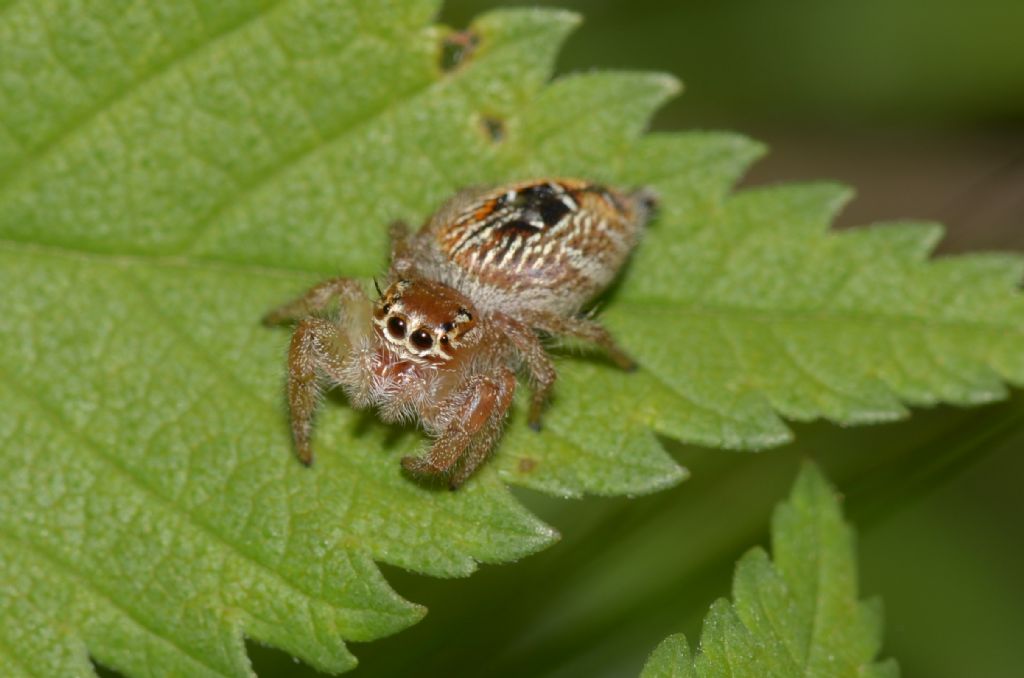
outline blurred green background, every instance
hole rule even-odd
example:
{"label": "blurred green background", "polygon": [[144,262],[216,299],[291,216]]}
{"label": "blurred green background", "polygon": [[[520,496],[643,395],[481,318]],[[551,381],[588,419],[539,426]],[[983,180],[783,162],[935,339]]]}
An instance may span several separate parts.
{"label": "blurred green background", "polygon": [[[1006,403],[970,410],[947,408],[916,412],[906,423],[846,430],[823,423],[796,426],[797,444],[755,455],[668,445],[693,472],[693,479],[665,493],[634,499],[559,501],[522,491],[524,501],[564,534],[560,544],[514,566],[486,567],[468,580],[438,581],[388,568],[386,574],[402,595],[431,608],[424,622],[392,638],[352,648],[362,661],[356,675],[569,676],[636,676],[648,652],[667,634],[684,629],[693,644],[710,601],[728,593],[733,563],[749,546],[765,543],[770,508],[786,494],[801,458],[815,457],[846,496],[846,511],[858,529],[863,593],[883,597],[887,613],[884,655],[897,657],[906,677],[1020,676],[1024,669],[1024,504],[1019,487],[1024,474],[1024,397],[1019,391]],[[585,15],[585,23],[569,41],[558,64],[560,73],[597,67],[668,71],[683,79],[686,91],[657,116],[657,129],[726,128],[767,141],[773,152],[755,167],[744,184],[833,178],[854,185],[859,196],[841,217],[839,227],[897,218],[936,219],[949,226],[942,253],[982,249],[1024,250],[1024,1],[872,0],[820,2],[608,0],[545,2],[449,0],[441,21],[459,29],[488,8],[523,4],[565,7]],[[314,675],[277,651],[253,647],[254,664],[260,675]]]}

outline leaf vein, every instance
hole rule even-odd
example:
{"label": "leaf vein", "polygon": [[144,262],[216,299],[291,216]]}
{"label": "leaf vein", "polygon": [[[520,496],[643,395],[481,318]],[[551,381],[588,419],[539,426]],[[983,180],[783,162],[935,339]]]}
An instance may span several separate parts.
{"label": "leaf vein", "polygon": [[[825,379],[818,377],[814,370],[804,365],[802,360],[797,357],[797,353],[789,343],[787,339],[780,335],[778,327],[769,325],[767,335],[771,337],[781,349],[780,354],[801,374],[827,392],[831,392],[842,400],[847,400],[851,402],[858,402],[861,398],[854,393],[849,393],[833,385]],[[819,411],[824,411],[824,401],[816,389],[811,389],[814,391],[816,403]]]}
{"label": "leaf vein", "polygon": [[[72,436],[81,441],[94,458],[118,472],[142,493],[170,514],[186,518],[189,525],[193,526],[196,530],[252,566],[266,574],[285,589],[296,592],[303,598],[316,600],[338,611],[368,612],[401,618],[393,613],[383,613],[374,609],[351,606],[341,607],[328,600],[306,591],[291,582],[281,574],[263,563],[192,513],[182,509],[159,490],[113,456],[106,454],[97,442],[71,424],[57,408],[51,406],[24,387],[18,385],[17,389],[21,391],[25,400],[34,403],[38,409]],[[6,383],[16,384],[8,375],[4,375]]]}
{"label": "leaf vein", "polygon": [[808,674],[813,663],[814,649],[821,647],[816,638],[823,625],[821,617],[823,613],[822,598],[823,581],[827,576],[827,566],[822,555],[822,549],[827,542],[825,534],[826,526],[819,512],[811,515],[811,525],[817,535],[813,553],[815,572],[815,577],[811,580],[810,585],[812,587],[813,611],[811,618],[811,627],[808,637],[808,645],[805,654],[804,674]]}
{"label": "leaf vein", "polygon": [[335,132],[326,135],[317,134],[318,142],[282,156],[271,168],[255,174],[250,180],[240,182],[236,191],[209,210],[209,212],[184,230],[191,234],[176,246],[176,254],[183,256],[192,256],[198,254],[197,249],[202,241],[217,224],[217,219],[233,207],[241,205],[246,198],[256,194],[297,165],[323,152],[334,144],[357,132],[364,126],[374,121],[429,90],[435,83],[424,86],[420,86],[398,94],[398,98],[387,102],[369,111]]}
{"label": "leaf vein", "polygon": [[97,100],[93,105],[74,117],[63,127],[57,130],[49,137],[20,159],[14,162],[4,171],[0,172],[0,187],[5,186],[13,176],[37,163],[52,152],[79,130],[83,128],[104,112],[110,110],[130,96],[137,89],[169,72],[175,65],[192,57],[270,13],[274,8],[288,0],[270,0],[267,4],[246,16],[239,23],[225,25],[219,33],[208,35],[206,40],[198,42],[168,56],[165,61]]}
{"label": "leaf vein", "polygon": [[642,371],[653,380],[690,405],[696,410],[708,413],[713,415],[719,419],[719,423],[723,420],[732,421],[733,423],[742,424],[742,419],[728,412],[696,400],[694,397],[684,393],[678,389],[676,385],[661,377],[656,370],[645,369]]}
{"label": "leaf vein", "polygon": [[[789,634],[786,634],[784,620],[780,619],[777,613],[786,614],[786,607],[772,605],[770,601],[765,599],[766,588],[760,586],[755,588],[756,595],[777,639],[784,649],[791,662],[794,669],[798,669],[804,664],[798,656],[797,651],[791,644]],[[791,602],[792,594],[788,585],[779,577],[779,583],[785,590],[787,602]],[[769,577],[778,577],[777,571],[773,565],[769,565]]]}
{"label": "leaf vein", "polygon": [[229,676],[233,675],[225,673],[185,646],[181,645],[171,636],[165,636],[141,618],[132,610],[121,603],[110,593],[101,589],[94,581],[75,571],[73,566],[43,547],[29,540],[15,536],[0,522],[0,538],[19,548],[29,551],[39,559],[48,563],[63,576],[90,591],[92,595],[106,602],[142,631],[178,651],[197,664],[207,668],[218,675]]}

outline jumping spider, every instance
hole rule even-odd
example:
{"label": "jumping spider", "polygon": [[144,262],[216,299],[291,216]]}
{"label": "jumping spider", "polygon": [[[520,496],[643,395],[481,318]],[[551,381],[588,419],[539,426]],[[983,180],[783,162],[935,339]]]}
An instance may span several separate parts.
{"label": "jumping spider", "polygon": [[[403,468],[416,475],[448,475],[451,489],[459,487],[480,465],[497,442],[516,387],[516,370],[524,369],[533,388],[529,425],[539,430],[542,409],[557,373],[536,332],[574,337],[596,343],[624,370],[635,365],[600,324],[579,314],[581,307],[609,284],[634,247],[655,203],[649,191],[622,192],[578,179],[541,179],[488,189],[471,189],[455,195],[415,234],[400,222],[391,227],[392,249],[386,287],[373,302],[354,278],[333,278],[314,287],[303,296],[267,314],[266,324],[297,322],[288,353],[288,397],[296,453],[303,464],[312,464],[312,421],[322,381],[343,388],[355,408],[377,407],[384,421],[418,420],[434,441],[426,455],[402,459]],[[334,316],[327,314],[336,301],[341,306]]]}

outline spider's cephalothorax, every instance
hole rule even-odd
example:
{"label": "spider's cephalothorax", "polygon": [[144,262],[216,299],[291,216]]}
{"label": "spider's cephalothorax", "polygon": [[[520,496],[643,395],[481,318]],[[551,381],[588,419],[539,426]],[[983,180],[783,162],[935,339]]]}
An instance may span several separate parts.
{"label": "spider's cephalothorax", "polygon": [[373,322],[379,337],[385,341],[391,352],[415,363],[444,366],[459,356],[459,349],[469,345],[474,336],[475,326],[471,303],[452,289],[440,283],[424,280],[417,282],[400,278],[382,294],[373,311]]}
{"label": "spider's cephalothorax", "polygon": [[343,387],[354,407],[377,407],[384,420],[417,420],[435,440],[426,455],[402,459],[404,467],[417,475],[447,475],[451,488],[459,487],[485,459],[497,441],[516,386],[515,370],[524,369],[534,387],[529,422],[535,428],[557,374],[536,332],[581,338],[599,344],[621,368],[634,366],[601,325],[577,314],[585,303],[609,284],[635,245],[655,203],[647,191],[623,192],[576,179],[546,179],[462,192],[445,204],[415,235],[399,224],[392,228],[392,259],[387,286],[372,303],[357,280],[342,278],[327,280],[264,318],[271,325],[298,320],[289,351],[288,396],[297,455],[306,464],[312,463],[311,430],[321,382]]}

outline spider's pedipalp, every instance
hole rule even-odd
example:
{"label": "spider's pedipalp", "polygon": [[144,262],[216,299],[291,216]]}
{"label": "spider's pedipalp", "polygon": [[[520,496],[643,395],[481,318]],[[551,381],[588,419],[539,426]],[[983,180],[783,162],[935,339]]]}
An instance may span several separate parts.
{"label": "spider's pedipalp", "polygon": [[446,417],[449,421],[426,454],[420,457],[405,457],[402,461],[403,467],[413,474],[435,476],[451,473],[450,488],[455,489],[463,483],[484,460],[499,435],[506,414],[515,391],[515,374],[509,369],[504,367],[495,377],[480,375],[475,376],[458,392],[451,396],[451,403],[447,405],[450,412]]}

